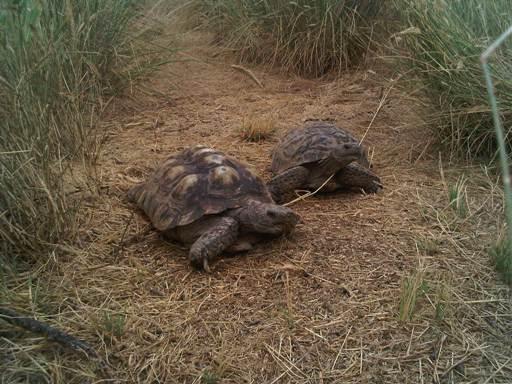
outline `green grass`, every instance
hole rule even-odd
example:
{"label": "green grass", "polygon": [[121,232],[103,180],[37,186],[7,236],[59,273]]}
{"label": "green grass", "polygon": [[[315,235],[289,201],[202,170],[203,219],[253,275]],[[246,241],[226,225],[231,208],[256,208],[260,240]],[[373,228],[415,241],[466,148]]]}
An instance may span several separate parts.
{"label": "green grass", "polygon": [[220,382],[220,379],[215,372],[212,372],[208,370],[206,370],[202,373],[201,378],[201,383],[208,384],[216,384]]}
{"label": "green grass", "polygon": [[427,290],[428,286],[424,278],[424,272],[418,269],[414,271],[408,276],[407,276],[402,280],[399,307],[399,321],[406,322],[412,320],[415,312],[417,301]]}
{"label": "green grass", "polygon": [[[94,164],[100,149],[103,133],[98,127],[99,118],[112,97],[122,91],[129,82],[155,68],[157,57],[163,60],[169,51],[150,43],[156,39],[151,26],[142,16],[141,2],[130,0],[3,0],[0,6],[0,304],[66,329],[71,326],[60,313],[63,300],[46,275],[58,273],[58,261],[62,251],[71,249],[77,232],[77,211],[80,207],[80,195],[95,191]],[[92,377],[91,367],[36,335],[11,327],[1,322],[0,347],[5,353],[5,369],[0,369],[0,382],[71,382],[78,377]],[[104,318],[105,331],[119,336],[124,330],[124,317]]]}
{"label": "green grass", "polygon": [[125,332],[126,320],[126,314],[115,314],[117,313],[104,312],[102,319],[102,327],[107,336],[114,337],[118,337],[122,336]]}
{"label": "green grass", "polygon": [[243,0],[205,0],[197,3],[207,26],[216,32],[219,40],[227,47],[233,49],[242,60],[268,64],[301,74],[319,76],[331,70],[342,70],[360,63],[364,59],[371,48],[371,43],[375,33],[375,22],[384,2],[372,0],[321,0],[311,1],[267,0],[263,1]]}
{"label": "green grass", "polygon": [[72,177],[69,166],[73,161],[88,164],[94,162],[100,140],[99,132],[95,130],[96,119],[108,97],[121,89],[125,73],[134,61],[133,34],[128,29],[138,15],[132,0],[91,0],[84,2],[76,0],[5,0],[0,7],[0,182],[0,252],[4,255],[28,255],[43,256],[48,247],[72,236],[74,232],[73,219],[78,203],[66,183]]}
{"label": "green grass", "polygon": [[496,269],[501,276],[504,282],[512,286],[512,248],[510,240],[501,240],[494,246],[490,250],[490,254],[495,264]]}
{"label": "green grass", "polygon": [[468,214],[468,210],[466,186],[465,184],[466,182],[464,176],[461,176],[454,185],[448,185],[448,193],[449,205],[457,215],[461,218],[465,218]]}
{"label": "green grass", "polygon": [[[433,112],[430,122],[436,127],[441,142],[446,144],[451,153],[470,159],[494,157],[496,149],[496,141],[484,78],[479,60],[480,55],[494,39],[509,27],[512,19],[512,1],[508,0],[482,1],[474,0],[438,0],[434,1],[394,0],[395,7],[400,14],[402,22],[402,29],[408,33],[396,34],[395,45],[405,50],[400,52],[422,84],[414,83],[414,87],[421,87],[432,102]],[[492,61],[492,69],[505,126],[508,146],[511,147],[512,109],[512,42],[507,41]]]}

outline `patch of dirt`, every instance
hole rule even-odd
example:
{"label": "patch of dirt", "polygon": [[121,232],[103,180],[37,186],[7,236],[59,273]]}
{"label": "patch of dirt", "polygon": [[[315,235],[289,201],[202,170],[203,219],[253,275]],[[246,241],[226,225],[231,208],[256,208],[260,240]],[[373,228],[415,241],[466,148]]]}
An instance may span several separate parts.
{"label": "patch of dirt", "polygon": [[[476,382],[503,364],[504,349],[493,354],[486,349],[488,332],[501,334],[499,313],[507,313],[501,297],[504,288],[496,287],[494,273],[483,248],[490,234],[469,220],[459,220],[449,213],[447,182],[441,178],[436,154],[432,154],[430,136],[397,92],[378,85],[378,75],[369,71],[350,73],[335,81],[311,81],[269,73],[259,68],[250,68],[265,86],[260,89],[249,77],[235,70],[195,35],[193,47],[177,56],[183,60],[165,67],[133,93],[115,102],[104,123],[110,132],[98,165],[101,194],[83,211],[84,223],[80,237],[84,251],[61,266],[61,279],[73,282],[63,290],[74,309],[71,318],[86,328],[89,342],[104,341],[96,346],[112,365],[113,377],[130,382],[289,383],[385,383]],[[213,146],[252,165],[268,181],[271,148],[284,131],[314,117],[336,119],[339,124],[365,140],[373,152],[373,169],[382,179],[385,189],[379,195],[337,194],[314,196],[292,206],[304,220],[292,236],[258,246],[254,251],[216,262],[211,275],[193,271],[187,259],[187,249],[165,241],[148,227],[148,221],[125,200],[125,191],[170,153],[198,143]],[[242,141],[239,129],[245,116],[272,117],[279,123],[274,137],[257,143]],[[404,278],[419,272],[425,275],[412,320],[399,321]],[[127,316],[121,333],[109,335],[100,319],[105,311]],[[475,192],[469,207],[496,204]],[[485,326],[484,313],[497,314],[495,326]],[[497,382],[511,371],[503,369],[495,375]],[[440,294],[444,281],[449,281],[446,297]],[[442,304],[446,314],[437,313]],[[436,246],[420,245],[430,241]]]}

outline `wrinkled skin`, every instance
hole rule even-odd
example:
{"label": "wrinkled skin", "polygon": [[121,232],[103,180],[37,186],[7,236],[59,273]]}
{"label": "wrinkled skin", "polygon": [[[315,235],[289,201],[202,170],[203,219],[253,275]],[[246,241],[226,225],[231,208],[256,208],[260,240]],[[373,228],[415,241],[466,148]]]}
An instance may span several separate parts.
{"label": "wrinkled skin", "polygon": [[218,215],[207,215],[190,224],[174,228],[165,232],[165,235],[171,238],[191,245],[189,256],[191,263],[197,268],[209,271],[209,263],[224,252],[234,252],[247,251],[256,243],[267,237],[275,237],[292,232],[300,218],[291,209],[274,204],[263,203],[252,200],[248,205],[240,208],[228,210]]}

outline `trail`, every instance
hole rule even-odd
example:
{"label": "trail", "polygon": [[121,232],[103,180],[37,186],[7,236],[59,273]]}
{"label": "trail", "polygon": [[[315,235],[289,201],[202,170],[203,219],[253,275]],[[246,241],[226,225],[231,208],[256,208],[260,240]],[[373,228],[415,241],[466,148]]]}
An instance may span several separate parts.
{"label": "trail", "polygon": [[[447,232],[428,219],[423,202],[438,204],[437,196],[446,196],[446,187],[438,172],[437,158],[428,151],[429,137],[414,125],[414,115],[400,95],[378,84],[375,71],[351,72],[336,80],[308,80],[283,75],[261,67],[247,66],[263,84],[262,89],[246,75],[231,68],[234,59],[217,55],[217,51],[207,45],[208,39],[196,33],[188,36],[188,49],[180,54],[178,62],[164,67],[141,86],[115,103],[104,122],[109,132],[98,166],[101,194],[91,197],[90,206],[82,212],[85,221],[80,237],[85,251],[61,269],[77,287],[72,295],[82,307],[95,312],[100,308],[126,315],[125,334],[104,345],[103,353],[111,357],[120,377],[132,382],[194,382],[211,374],[223,383],[331,383],[342,382],[418,383],[421,375],[428,383],[468,346],[475,347],[476,341],[461,343],[472,332],[453,328],[441,351],[436,347],[440,333],[423,317],[401,325],[398,316],[403,277],[415,271],[452,271],[449,259],[456,260],[466,278],[482,272],[491,280],[490,267],[482,259],[456,253]],[[263,244],[250,253],[217,261],[211,275],[194,272],[188,264],[186,250],[161,238],[123,197],[127,188],[142,178],[168,154],[194,144],[211,145],[250,164],[268,181],[271,148],[285,130],[301,124],[306,118],[332,118],[359,137],[365,136],[365,142],[373,152],[373,170],[382,177],[385,190],[377,195],[335,194],[311,197],[292,206],[305,220],[291,237]],[[239,129],[244,118],[274,118],[278,130],[272,138],[254,144],[241,140]],[[416,244],[439,238],[433,254],[426,254]],[[417,309],[421,314],[436,311],[425,298]],[[478,377],[478,357],[469,356],[466,362],[476,368],[468,374]],[[442,353],[432,362],[431,353]],[[455,290],[464,283],[457,280]]]}

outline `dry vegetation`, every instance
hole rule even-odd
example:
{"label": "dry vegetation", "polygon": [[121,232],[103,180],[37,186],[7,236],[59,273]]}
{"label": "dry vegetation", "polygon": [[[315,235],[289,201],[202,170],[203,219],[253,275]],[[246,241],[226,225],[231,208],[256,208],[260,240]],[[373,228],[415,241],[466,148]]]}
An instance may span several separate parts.
{"label": "dry vegetation", "polygon": [[[512,370],[509,332],[511,307],[507,288],[498,284],[486,250],[501,229],[502,197],[494,177],[477,168],[449,169],[425,146],[427,133],[417,129],[417,122],[400,95],[392,91],[379,109],[383,91],[369,72],[351,73],[334,82],[299,80],[253,70],[268,85],[262,90],[242,74],[233,71],[222,59],[213,59],[203,35],[192,34],[185,37],[191,49],[181,55],[189,61],[163,68],[147,85],[113,104],[104,126],[110,132],[97,168],[99,193],[85,194],[78,250],[49,269],[33,273],[30,286],[26,277],[11,280],[15,300],[38,315],[48,304],[55,315],[46,320],[86,340],[97,349],[110,368],[102,371],[96,362],[66,352],[44,341],[8,328],[2,337],[4,381],[22,377],[54,382],[95,382],[101,377],[130,382],[251,383],[317,383],[354,382],[449,383],[480,382],[507,383]],[[213,145],[255,166],[268,179],[268,154],[280,133],[309,117],[332,117],[361,137],[373,120],[365,140],[374,150],[374,168],[382,177],[386,190],[377,196],[347,194],[312,197],[293,206],[305,221],[292,237],[266,244],[247,255],[221,260],[210,275],[194,272],[187,261],[185,249],[162,240],[124,198],[125,190],[170,152],[198,142]],[[245,115],[274,116],[280,123],[276,136],[256,143],[242,140],[238,130]],[[465,215],[460,215],[455,200],[465,201]],[[462,185],[458,178],[461,172],[467,175]]]}
{"label": "dry vegetation", "polygon": [[[371,69],[346,73],[336,80],[306,80],[249,67],[264,87],[237,71],[210,46],[210,36],[195,31],[181,36],[180,63],[168,64],[141,86],[134,85],[120,98],[112,101],[101,122],[105,135],[104,150],[96,163],[94,188],[78,189],[87,176],[79,165],[73,167],[73,180],[68,186],[82,203],[78,216],[76,243],[65,247],[65,255],[56,247],[48,260],[21,274],[6,269],[0,286],[3,302],[88,342],[99,354],[96,360],[3,323],[0,332],[0,382],[9,382],[263,383],[508,383],[512,374],[512,306],[509,289],[498,281],[488,251],[503,230],[503,196],[494,169],[450,164],[432,146],[431,132],[417,117],[409,98],[398,92],[392,79],[385,81]],[[385,190],[377,195],[333,194],[308,198],[293,205],[304,221],[292,236],[264,244],[247,254],[221,260],[213,266],[213,274],[195,273],[188,263],[186,249],[163,240],[125,198],[127,188],[144,177],[168,153],[196,143],[210,144],[254,166],[266,180],[269,176],[269,153],[283,131],[312,118],[333,118],[364,140],[371,149],[373,168],[382,178]]]}
{"label": "dry vegetation", "polygon": [[216,32],[216,39],[222,47],[233,51],[239,59],[273,66],[285,71],[293,71],[306,75],[319,76],[333,70],[342,71],[364,62],[373,47],[373,37],[380,33],[381,12],[389,3],[385,1],[361,0],[317,0],[313,2],[305,0],[292,1],[272,0],[261,1],[243,0],[206,0],[204,1],[192,1],[194,16],[210,30]]}
{"label": "dry vegetation", "polygon": [[244,118],[241,124],[240,129],[240,135],[242,139],[247,141],[254,142],[258,142],[267,139],[272,136],[276,129],[276,122],[274,118],[270,117],[261,117],[251,116],[253,117]]}
{"label": "dry vegetation", "polygon": [[[407,63],[410,71],[407,77],[411,82],[410,88],[419,90],[429,96],[429,105],[432,109],[429,118],[431,125],[435,126],[440,140],[446,146],[445,151],[457,156],[472,159],[480,157],[494,157],[497,148],[494,128],[483,74],[479,58],[483,51],[501,34],[509,28],[512,15],[512,2],[508,0],[497,0],[483,3],[477,0],[456,1],[442,0],[437,1],[435,6],[426,2],[411,0],[392,0],[401,15],[401,32],[393,36],[395,48],[406,48],[400,52],[402,63]],[[512,71],[512,41],[508,38],[490,61],[490,66],[495,85],[495,92],[500,104],[508,148],[512,148],[510,140],[510,133],[512,120],[510,110],[512,103],[512,83],[508,74]]]}

